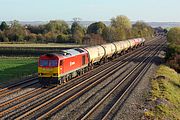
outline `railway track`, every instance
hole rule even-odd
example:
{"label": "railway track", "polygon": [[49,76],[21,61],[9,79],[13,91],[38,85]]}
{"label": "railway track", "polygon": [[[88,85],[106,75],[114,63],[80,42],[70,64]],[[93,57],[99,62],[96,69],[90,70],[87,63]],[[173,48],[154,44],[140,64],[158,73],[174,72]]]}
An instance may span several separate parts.
{"label": "railway track", "polygon": [[[48,117],[46,116],[50,116],[54,113],[56,112],[54,111],[58,111],[62,106],[60,106],[64,104],[59,104],[59,106],[57,106],[53,109],[52,110],[47,112],[48,113],[44,114],[40,117],[37,119],[42,119]],[[126,78],[130,75],[134,73],[134,70],[135,72],[138,67],[139,69],[139,66],[147,59],[144,60],[133,69],[130,73],[130,74],[127,75],[122,81],[123,81],[127,80],[125,78]],[[107,97],[105,97],[101,99],[101,101],[105,101],[103,100]],[[79,96],[77,95],[81,93],[77,93],[78,94],[73,96],[75,97],[76,96]],[[116,90],[117,87],[116,87],[114,88],[112,89],[115,90]],[[86,119],[90,117],[88,116],[86,117],[84,118]],[[111,92],[107,95],[111,95],[112,92]],[[94,112],[94,109],[92,109],[92,112]],[[118,84],[118,86],[120,85],[122,84]],[[88,87],[92,87],[90,86],[87,87],[88,90]],[[69,101],[71,99],[70,97]],[[119,82],[121,83],[123,82]],[[78,119],[80,119],[79,117]],[[117,71],[117,70],[116,69],[116,71]],[[106,77],[107,77],[107,76],[106,75]],[[93,85],[93,87],[94,87],[94,86]],[[83,88],[83,90],[84,90],[84,89]],[[67,100],[68,102],[68,99]],[[96,116],[96,118],[97,118],[97,117]]]}
{"label": "railway track", "polygon": [[[123,102],[123,98],[127,96],[127,94],[131,92],[132,90],[136,85],[139,81],[144,75],[151,65],[151,61],[153,60],[153,57],[150,56],[154,56],[160,52],[155,50],[157,50],[161,48],[161,47],[162,46],[158,47],[147,57],[151,57],[151,58],[148,59],[148,58],[145,59],[141,62],[125,77],[111,90],[109,91],[107,95],[102,98],[104,99],[102,99],[86,113],[85,113],[83,117],[79,118],[79,119],[83,120],[92,118],[91,116],[93,113],[98,114],[92,119],[101,119],[103,120],[112,119],[113,113],[112,111],[114,111],[116,107],[117,110],[117,106],[121,106]],[[112,94],[116,94],[118,95],[105,106],[105,104],[103,104]],[[131,81],[126,85],[125,85],[123,89],[119,92],[116,90],[120,87],[121,87],[124,82],[128,82],[126,81]],[[130,78],[132,80],[128,80],[129,77],[134,74],[135,70],[136,72],[138,71],[134,77]],[[99,112],[98,113],[98,109],[101,105],[101,110],[102,108],[107,108]],[[144,62],[147,61],[147,62],[145,65]],[[120,94],[117,94],[118,92]],[[116,91],[117,93],[115,93]],[[103,107],[102,106],[103,105]]]}
{"label": "railway track", "polygon": [[[109,71],[111,71],[111,75],[118,69],[120,69],[124,66],[128,64],[128,62],[126,62],[133,58],[131,57],[133,56],[135,57],[135,54],[129,56],[129,60],[128,58],[121,59],[125,56],[118,58],[123,60],[116,63],[112,62],[105,64],[104,67],[106,66],[110,65],[109,66],[114,64],[114,69],[113,67],[105,69],[103,67],[95,69],[96,73],[98,73],[97,71],[99,70],[99,74],[92,74],[90,72],[85,74],[81,77],[70,81],[68,84],[66,83],[63,85],[57,87],[45,89],[38,88],[37,91],[32,91],[27,94],[17,97],[14,100],[19,101],[20,98],[24,100],[18,102],[14,105],[15,104],[11,105],[13,106],[3,107],[10,104],[14,102],[13,100],[7,101],[0,105],[0,108],[4,107],[0,113],[0,117],[4,119],[13,119],[18,118],[16,119],[33,118],[44,118],[40,116],[45,114],[45,117],[50,116],[46,114],[43,113],[48,113],[51,115],[55,112],[56,112],[57,108],[55,107],[56,109],[52,109],[50,110],[51,112],[44,111],[42,110],[47,109],[43,107],[51,108],[55,108],[52,106],[48,106],[46,105],[50,104],[60,97],[63,100],[57,103],[62,106],[61,107],[67,103],[69,99],[67,98],[73,98],[72,95],[76,95],[77,98],[78,96],[77,92],[82,94],[81,90],[85,90],[92,89],[92,85],[97,85],[98,83],[103,81],[103,77],[105,79],[110,73]],[[19,109],[28,103],[34,101],[34,103],[28,104],[30,105],[25,107],[27,108],[22,109],[18,112],[13,110]],[[75,91],[69,95],[71,91],[76,88],[76,91]],[[84,83],[86,83],[86,85],[84,85],[84,88],[80,88]],[[147,50],[148,47],[143,47],[145,48],[141,50]],[[139,51],[135,52],[134,53],[138,54],[141,52]],[[35,114],[35,110],[36,111],[40,111]],[[118,59],[114,60],[112,61],[118,61]],[[136,56],[136,58],[139,57],[141,56]],[[95,79],[91,81],[90,79],[94,79],[93,78]],[[119,66],[118,68],[115,66]],[[98,76],[96,79],[94,78]],[[101,73],[105,72],[104,73],[104,74]],[[39,91],[39,93],[36,92]],[[23,98],[27,97],[26,98],[26,99]],[[42,102],[37,102],[40,101]]]}
{"label": "railway track", "polygon": [[[31,97],[31,98],[25,101],[24,101],[21,103],[6,110],[0,113],[0,116],[4,115],[10,111],[12,111],[22,106],[23,106],[31,101],[36,100],[38,98],[39,98],[38,101],[41,101],[42,103],[45,102],[41,100],[45,97],[41,97],[39,96],[43,96],[47,94],[48,93],[52,93],[48,95],[50,96],[48,97],[52,97],[48,99],[50,99],[53,98],[51,101],[48,102],[51,103],[53,99],[55,99],[54,97],[59,94],[55,94],[55,93],[59,93],[60,91],[63,92],[64,91],[63,96],[66,92],[67,93],[72,90],[72,87],[72,86],[74,86],[74,85],[73,83],[69,88],[67,88],[64,90],[63,91],[59,88],[61,88],[61,86],[59,86],[56,88],[50,89],[50,90],[45,92],[42,94],[41,94],[38,96]],[[32,106],[32,105],[27,109],[26,110],[23,110],[23,112],[28,111],[28,109],[29,109],[32,107],[36,107],[37,106],[39,107],[38,108],[42,106],[46,106],[46,104],[44,104],[40,106],[38,106],[38,105],[36,102],[35,106]],[[82,81],[84,82],[77,85],[75,86],[77,87],[84,83],[88,82],[91,78],[87,79],[88,78],[84,78],[88,80],[84,81]],[[106,69],[100,73],[95,75],[95,76],[92,76],[93,79],[93,77],[97,76],[105,71],[106,71]],[[8,114],[10,115],[14,117],[15,115],[13,114],[11,115],[12,114]],[[28,113],[31,112],[30,110]],[[115,64],[114,67],[116,66]],[[51,92],[53,91],[54,93]],[[47,97],[49,96],[44,96]],[[99,77],[101,77],[100,75]],[[18,115],[17,113],[16,115]],[[76,87],[73,87],[74,88]],[[54,96],[51,96],[52,95]]]}
{"label": "railway track", "polygon": [[37,77],[37,76],[29,78],[28,78],[24,80],[17,83],[11,84],[13,85],[10,85],[1,89],[0,88],[0,93],[1,93],[9,89],[11,89],[26,83],[31,81],[38,78]]}
{"label": "railway track", "polygon": [[[15,98],[5,102],[4,101],[1,105],[0,103],[0,107],[4,106],[5,105],[11,103],[9,102],[13,102],[14,99],[14,101],[18,100],[26,96],[29,96],[31,94],[36,93],[40,90],[42,89],[39,88],[37,89],[36,89],[27,93],[28,94],[24,94],[20,96],[16,97]],[[106,66],[106,65],[110,66],[114,64],[113,63],[109,64],[110,63],[105,63],[107,64],[103,67],[105,68],[99,68],[101,69],[97,68],[99,69],[95,72],[91,72],[93,73],[96,73],[101,71],[108,66]],[[127,54],[125,55],[130,57],[132,57]],[[78,78],[78,83],[80,81]],[[138,53],[139,53],[139,51],[135,52]],[[86,73],[86,74],[90,74],[91,75],[90,73]],[[86,77],[85,79],[89,77],[90,76]],[[145,49],[144,47],[143,51]],[[121,59],[121,58],[122,57],[118,58]],[[10,91],[13,92],[15,91]],[[95,70],[94,69],[94,71],[95,71]],[[93,75],[93,74],[92,73],[92,75]],[[77,78],[76,77],[76,79],[77,79]],[[17,90],[16,89],[16,91],[17,91]],[[28,98],[26,98],[26,99],[27,99]],[[24,98],[24,99],[25,99],[25,98]]]}
{"label": "railway track", "polygon": [[9,95],[20,90],[29,86],[31,86],[38,83],[37,79],[39,78],[35,77],[31,77],[33,78],[29,78],[23,81],[17,83],[4,88],[0,89],[0,98],[4,97],[5,96]]}
{"label": "railway track", "polygon": [[[94,103],[99,104],[95,102],[97,101],[95,100],[99,98],[97,97],[99,96],[103,94],[103,93],[100,93],[100,91],[98,91],[96,97],[95,94],[93,94],[90,96],[95,98],[94,99],[90,98],[93,99],[88,101],[92,102],[90,102],[87,102],[88,100],[86,102],[86,104],[84,103],[82,103],[81,107],[79,107],[80,105],[77,105],[78,107],[76,107],[76,109],[74,108],[73,110],[72,106],[70,109],[66,109],[65,111],[70,111],[69,114],[67,114],[65,118],[60,118],[65,120],[66,119],[74,118],[72,119],[79,119],[83,118],[84,115],[81,116],[81,114],[85,114],[81,112],[83,111],[84,109],[85,113],[91,109],[88,109],[88,107],[90,108],[93,106],[89,106],[90,103],[91,105],[93,100],[93,103],[96,104]],[[102,119],[97,117],[100,115],[97,116],[93,118],[89,117],[86,118],[91,119]],[[105,95],[100,98],[99,99],[100,100],[104,99],[104,96],[108,94],[109,93],[105,93],[104,94]],[[41,118],[45,118],[49,115],[47,114],[48,115],[43,114],[45,115],[40,117]],[[63,116],[63,112],[62,114],[57,115],[59,116]],[[101,90],[104,91],[108,91],[105,89]],[[116,93],[112,94],[110,95],[116,95],[114,94]],[[79,116],[76,114],[80,114]],[[53,119],[57,119],[55,118],[57,117],[53,118]],[[51,116],[50,113],[48,114]],[[116,91],[117,93],[119,92],[117,91]],[[96,111],[93,112],[96,113]],[[112,89],[114,88],[113,86]],[[120,76],[122,76],[121,74]],[[116,83],[118,83],[117,81]],[[106,87],[107,89],[107,86]],[[106,108],[105,109],[106,111]],[[74,112],[75,111],[77,112]],[[79,117],[76,117],[77,116]]]}

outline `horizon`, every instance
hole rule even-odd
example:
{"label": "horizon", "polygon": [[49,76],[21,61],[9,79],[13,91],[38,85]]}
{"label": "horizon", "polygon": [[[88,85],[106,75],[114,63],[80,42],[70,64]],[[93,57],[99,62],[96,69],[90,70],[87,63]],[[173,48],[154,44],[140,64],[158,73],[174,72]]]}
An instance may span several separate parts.
{"label": "horizon", "polygon": [[[11,22],[15,20],[19,22],[44,22],[55,21],[58,20],[56,21],[61,20],[62,20],[66,22],[73,22],[73,20],[67,20],[67,21],[62,19],[58,19],[46,20],[27,20],[29,21],[17,20],[16,19],[12,20],[4,21],[6,20],[0,20],[0,22],[4,22],[3,21],[7,22]],[[142,21],[146,23],[180,23],[180,20],[179,22],[177,21],[173,22],[165,21],[148,21],[139,20],[135,21],[130,21],[133,22]],[[95,20],[97,21],[93,20],[94,21],[88,20],[81,20],[78,22],[100,22],[98,21],[103,22],[109,22],[112,20]]]}
{"label": "horizon", "polygon": [[[154,28],[160,27],[165,28],[169,28],[173,27],[180,26],[180,22],[146,22],[147,24]],[[18,22],[22,25],[35,25],[35,26],[47,24],[49,21],[20,21]],[[97,21],[79,21],[79,22],[82,26],[86,27],[95,22],[99,22]],[[102,22],[108,26],[112,23],[109,23],[112,21],[100,21]],[[74,21],[64,21],[70,26],[71,26],[73,22]],[[11,24],[12,21],[5,21],[7,24]],[[135,24],[137,22],[135,21],[131,21],[131,24]],[[0,23],[3,22],[3,21],[0,21]]]}
{"label": "horizon", "polygon": [[[72,21],[73,17],[78,17],[82,19],[82,21],[109,21],[110,19],[119,15],[124,15],[128,17],[131,21],[137,21],[141,20],[145,22],[180,22],[180,15],[175,12],[179,10],[179,7],[180,1],[176,0],[165,0],[167,1],[159,0],[153,0],[149,1],[141,0],[133,1],[127,0],[125,1],[115,0],[110,1],[104,0],[95,1],[97,0],[88,1],[78,0],[79,1],[65,0],[67,1],[59,0],[55,0],[51,1],[49,0],[45,1],[41,0],[36,1],[34,0],[29,1],[19,0],[0,0],[1,4],[2,4],[0,14],[1,14],[0,21],[11,21],[15,20],[22,21],[44,21],[57,20]],[[11,9],[6,9],[9,8]]]}
{"label": "horizon", "polygon": [[[73,17],[72,20],[57,19],[42,20],[20,20],[16,19],[8,20],[0,20],[0,22],[4,21],[7,22],[11,22],[15,20],[19,22],[47,22],[55,20],[55,21],[58,20],[62,20],[66,22],[73,22]],[[142,21],[146,23],[180,23],[180,21],[151,21],[137,20],[129,20],[132,22]],[[98,21],[105,22],[109,22],[112,20],[110,19],[108,20],[80,20],[80,22],[87,22],[85,21],[90,22],[100,22]]]}

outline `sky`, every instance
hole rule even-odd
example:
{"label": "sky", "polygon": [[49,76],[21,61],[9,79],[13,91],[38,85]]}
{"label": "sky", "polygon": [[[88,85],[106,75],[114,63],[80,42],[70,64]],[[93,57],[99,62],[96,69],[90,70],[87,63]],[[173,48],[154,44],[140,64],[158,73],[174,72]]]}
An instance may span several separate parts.
{"label": "sky", "polygon": [[77,17],[81,18],[82,21],[105,21],[109,20],[113,17],[120,15],[125,15],[132,21],[142,20],[148,22],[180,22],[180,0],[0,0],[1,7],[0,8],[0,21],[10,21],[14,20],[25,21],[41,21],[58,20],[62,20],[71,21],[73,17],[74,18]]}

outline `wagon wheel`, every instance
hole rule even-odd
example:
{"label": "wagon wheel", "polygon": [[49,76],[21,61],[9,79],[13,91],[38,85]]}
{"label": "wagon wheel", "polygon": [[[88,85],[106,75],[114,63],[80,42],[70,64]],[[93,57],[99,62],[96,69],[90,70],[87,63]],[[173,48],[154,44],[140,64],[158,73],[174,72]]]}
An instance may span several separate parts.
{"label": "wagon wheel", "polygon": [[69,74],[68,79],[69,80],[73,79],[72,78],[72,74]]}
{"label": "wagon wheel", "polygon": [[62,84],[64,81],[64,77],[61,77],[59,83],[60,84]]}
{"label": "wagon wheel", "polygon": [[64,76],[63,83],[66,83],[68,81],[68,77],[66,76]]}

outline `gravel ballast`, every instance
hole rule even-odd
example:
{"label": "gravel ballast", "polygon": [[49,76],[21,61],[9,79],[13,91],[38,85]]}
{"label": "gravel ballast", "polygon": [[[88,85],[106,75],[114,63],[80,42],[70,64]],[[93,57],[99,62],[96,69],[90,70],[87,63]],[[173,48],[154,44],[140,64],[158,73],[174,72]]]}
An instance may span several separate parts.
{"label": "gravel ballast", "polygon": [[147,99],[149,95],[150,89],[151,91],[151,86],[150,81],[154,76],[159,64],[163,63],[164,51],[161,51],[159,55],[153,60],[154,62],[151,66],[150,68],[138,84],[127,99],[124,104],[119,110],[113,119],[116,120],[133,120],[146,119],[142,116],[144,116],[144,111],[145,113],[147,109],[145,109],[150,107],[151,106],[147,106],[146,103]]}
{"label": "gravel ballast", "polygon": [[[103,95],[105,92],[106,91],[108,90],[103,90],[105,91],[101,93],[102,92],[98,92],[99,94],[100,95],[96,94],[95,93],[99,90],[97,89],[101,89],[101,87],[105,86],[101,84],[99,84],[99,85],[87,93],[85,94],[77,100],[74,101],[74,102],[67,106],[57,114],[50,119],[78,119],[78,116],[86,111],[85,109],[89,108],[87,107],[91,105],[98,99],[98,96],[105,96]],[[93,98],[90,100],[91,102],[87,102],[89,98]],[[130,65],[131,67],[130,63],[129,65],[124,68],[126,68]],[[109,83],[107,82],[102,82],[105,83]],[[120,119],[118,116],[117,119]],[[106,88],[110,88],[112,87],[108,87]],[[110,77],[113,78],[113,77],[114,76]],[[108,80],[111,81],[113,80]],[[123,70],[122,68],[121,70]],[[115,84],[117,84],[116,82]],[[101,97],[100,99],[102,99]],[[93,103],[91,103],[92,101]],[[129,115],[128,113],[127,115]],[[89,97],[90,96],[92,97]],[[93,99],[95,100],[92,100]],[[88,104],[85,104],[86,103]]]}

